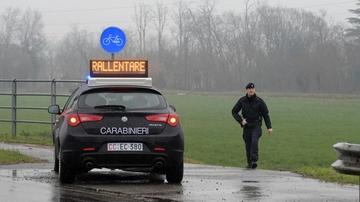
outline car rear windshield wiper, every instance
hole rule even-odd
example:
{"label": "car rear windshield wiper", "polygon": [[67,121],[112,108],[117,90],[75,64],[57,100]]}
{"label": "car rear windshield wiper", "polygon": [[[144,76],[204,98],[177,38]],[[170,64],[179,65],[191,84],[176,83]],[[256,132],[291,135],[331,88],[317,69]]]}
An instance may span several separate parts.
{"label": "car rear windshield wiper", "polygon": [[126,107],[123,105],[97,105],[99,106],[94,106],[94,108],[99,108],[108,109],[106,108],[111,109],[117,109],[124,110]]}

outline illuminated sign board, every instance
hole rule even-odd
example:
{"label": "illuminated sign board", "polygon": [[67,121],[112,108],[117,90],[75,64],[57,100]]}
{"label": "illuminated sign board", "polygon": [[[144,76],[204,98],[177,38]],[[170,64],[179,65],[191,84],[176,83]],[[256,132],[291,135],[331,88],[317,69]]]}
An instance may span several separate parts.
{"label": "illuminated sign board", "polygon": [[93,77],[148,77],[148,61],[146,60],[90,60],[90,76]]}

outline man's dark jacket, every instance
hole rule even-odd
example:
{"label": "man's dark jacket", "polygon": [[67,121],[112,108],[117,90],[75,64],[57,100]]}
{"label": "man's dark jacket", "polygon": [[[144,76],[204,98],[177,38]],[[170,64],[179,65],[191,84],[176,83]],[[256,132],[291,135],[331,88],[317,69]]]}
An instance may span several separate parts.
{"label": "man's dark jacket", "polygon": [[[247,95],[240,98],[234,106],[232,110],[232,115],[239,124],[243,127],[242,123],[243,119],[246,119],[249,124],[254,123],[258,122],[258,123],[262,124],[262,116],[264,119],[265,124],[267,128],[267,129],[272,128],[268,109],[264,101],[259,97],[255,94],[253,96],[249,97]],[[241,110],[242,116],[238,115]]]}

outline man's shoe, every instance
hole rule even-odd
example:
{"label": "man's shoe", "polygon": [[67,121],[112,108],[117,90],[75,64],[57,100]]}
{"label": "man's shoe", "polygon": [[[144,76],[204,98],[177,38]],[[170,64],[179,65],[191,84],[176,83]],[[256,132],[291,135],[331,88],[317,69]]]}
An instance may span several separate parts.
{"label": "man's shoe", "polygon": [[251,169],[252,167],[250,164],[246,166],[245,169]]}
{"label": "man's shoe", "polygon": [[251,167],[253,169],[257,168],[257,163],[256,162],[252,162]]}

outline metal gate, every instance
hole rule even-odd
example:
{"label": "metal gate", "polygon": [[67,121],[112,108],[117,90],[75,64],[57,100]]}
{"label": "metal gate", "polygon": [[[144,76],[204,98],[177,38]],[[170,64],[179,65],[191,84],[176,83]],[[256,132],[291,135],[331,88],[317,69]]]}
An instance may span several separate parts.
{"label": "metal gate", "polygon": [[[69,97],[70,93],[66,94],[57,94],[58,84],[65,83],[77,84],[78,83],[85,83],[85,80],[54,80],[56,79],[48,80],[42,80],[20,79],[0,79],[0,85],[4,87],[0,89],[9,89],[8,92],[0,92],[0,96],[11,96],[11,102],[12,102],[11,106],[0,106],[0,109],[7,109],[11,110],[12,118],[10,119],[0,119],[0,122],[11,122],[12,126],[12,134],[14,137],[17,133],[17,123],[23,123],[46,124],[51,124],[55,123],[56,119],[56,115],[51,115],[51,120],[38,121],[34,120],[21,120],[17,119],[17,114],[19,110],[29,109],[34,110],[47,110],[48,106],[52,104],[56,104],[57,97]],[[42,107],[28,106],[18,106],[17,99],[20,96],[47,96],[51,97],[51,103],[47,106]],[[22,93],[18,92],[18,83],[31,83],[33,84],[38,83],[42,83],[45,85],[50,85],[50,92],[43,93],[35,92],[30,92]]]}

